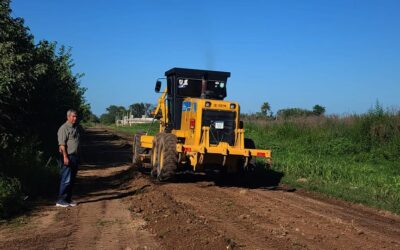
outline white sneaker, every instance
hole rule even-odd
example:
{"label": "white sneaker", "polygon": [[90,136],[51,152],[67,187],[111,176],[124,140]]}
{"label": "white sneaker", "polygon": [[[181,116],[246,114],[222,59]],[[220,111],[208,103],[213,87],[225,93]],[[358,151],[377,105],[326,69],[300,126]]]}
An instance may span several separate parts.
{"label": "white sneaker", "polygon": [[68,207],[71,205],[65,202],[59,201],[61,202],[57,202],[56,205],[56,207],[64,207],[62,208]]}
{"label": "white sneaker", "polygon": [[78,203],[71,201],[69,204],[69,206],[74,207],[78,205]]}

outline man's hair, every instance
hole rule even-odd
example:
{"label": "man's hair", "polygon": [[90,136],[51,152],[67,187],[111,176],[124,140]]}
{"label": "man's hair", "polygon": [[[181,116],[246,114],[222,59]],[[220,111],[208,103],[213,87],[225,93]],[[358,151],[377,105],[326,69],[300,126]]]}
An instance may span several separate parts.
{"label": "man's hair", "polygon": [[77,111],[73,109],[69,109],[67,112],[67,117],[71,115],[72,114],[76,114],[77,116]]}

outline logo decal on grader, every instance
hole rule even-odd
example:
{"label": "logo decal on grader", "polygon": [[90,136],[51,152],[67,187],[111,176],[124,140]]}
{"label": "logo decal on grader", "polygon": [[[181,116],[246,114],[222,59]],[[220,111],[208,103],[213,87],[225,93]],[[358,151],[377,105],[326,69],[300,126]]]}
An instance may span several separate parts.
{"label": "logo decal on grader", "polygon": [[189,102],[183,102],[182,109],[182,111],[190,111],[191,107],[191,103]]}

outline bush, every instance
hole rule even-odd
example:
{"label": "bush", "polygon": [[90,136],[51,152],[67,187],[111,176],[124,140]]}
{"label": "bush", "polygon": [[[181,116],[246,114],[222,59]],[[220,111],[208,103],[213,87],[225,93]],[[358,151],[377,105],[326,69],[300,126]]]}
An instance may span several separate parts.
{"label": "bush", "polygon": [[22,193],[29,197],[29,200],[39,197],[48,196],[53,196],[57,193],[58,179],[58,175],[59,169],[56,161],[52,157],[48,164],[42,153],[36,149],[38,146],[36,141],[19,140],[17,145],[11,145],[5,150],[1,150],[0,153],[7,153],[7,157],[3,157],[1,172],[2,172],[1,179],[2,182],[0,190],[0,207],[4,212],[0,212],[0,217],[8,217],[16,214],[22,211],[26,205],[22,200],[18,199],[23,196]]}
{"label": "bush", "polygon": [[0,176],[0,218],[8,218],[20,212],[24,209],[23,193],[22,192],[21,184],[18,179],[14,178],[10,178],[2,176]]}
{"label": "bush", "polygon": [[10,6],[10,0],[0,0],[0,139],[0,172],[2,184],[0,205],[2,209],[1,216],[8,216],[19,210],[20,192],[24,192],[31,197],[45,195],[55,191],[53,188],[57,182],[57,168],[45,167],[47,158],[58,155],[56,130],[65,120],[67,110],[74,107],[83,118],[90,118],[90,105],[86,103],[84,96],[85,88],[81,88],[79,80],[82,74],[73,74],[72,70],[73,64],[70,49],[60,46],[55,42],[50,42],[43,40],[36,44],[32,35],[22,19],[13,17]]}

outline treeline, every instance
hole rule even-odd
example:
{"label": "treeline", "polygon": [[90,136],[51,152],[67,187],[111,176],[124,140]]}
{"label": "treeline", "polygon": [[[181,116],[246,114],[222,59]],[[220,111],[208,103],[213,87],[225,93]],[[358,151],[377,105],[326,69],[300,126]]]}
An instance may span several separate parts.
{"label": "treeline", "polygon": [[[314,105],[311,110],[299,108],[287,108],[278,110],[276,114],[271,111],[271,107],[268,102],[264,102],[260,108],[259,112],[247,114],[246,112],[241,114],[242,119],[249,120],[266,120],[287,119],[297,117],[319,116],[323,116],[326,112],[326,108],[320,105]],[[151,103],[140,103],[133,103],[127,107],[114,105],[110,105],[102,115],[98,119],[95,115],[91,114],[89,120],[93,122],[99,122],[103,124],[113,124],[116,120],[121,119],[125,116],[129,116],[131,115],[136,118],[141,117],[145,115],[150,117],[151,111],[157,106],[152,104]]]}
{"label": "treeline", "polygon": [[106,109],[106,113],[102,114],[99,119],[99,122],[103,124],[114,124],[116,119],[121,119],[125,116],[127,116],[131,115],[136,118],[139,118],[143,116],[143,115],[150,116],[151,110],[154,109],[155,105],[148,103],[133,103],[126,108],[122,106],[111,105],[107,108]]}
{"label": "treeline", "polygon": [[85,88],[81,87],[79,81],[81,74],[72,74],[73,62],[70,49],[63,46],[57,46],[57,43],[43,40],[36,44],[32,35],[21,17],[13,18],[9,0],[0,0],[0,165],[0,218],[9,216],[21,208],[23,196],[27,195],[31,197],[50,193],[54,194],[57,189],[49,189],[57,183],[57,169],[49,168],[55,161],[51,161],[57,154],[57,147],[56,134],[58,127],[65,121],[67,109],[75,108],[84,120],[91,116],[89,104],[84,99]]}
{"label": "treeline", "polygon": [[252,114],[241,114],[242,119],[267,119],[271,120],[280,119],[286,119],[298,117],[318,116],[322,116],[326,113],[326,108],[318,104],[314,105],[312,109],[311,110],[300,108],[287,108],[278,110],[276,114],[272,112],[270,104],[268,102],[264,102],[261,106],[260,111]]}

